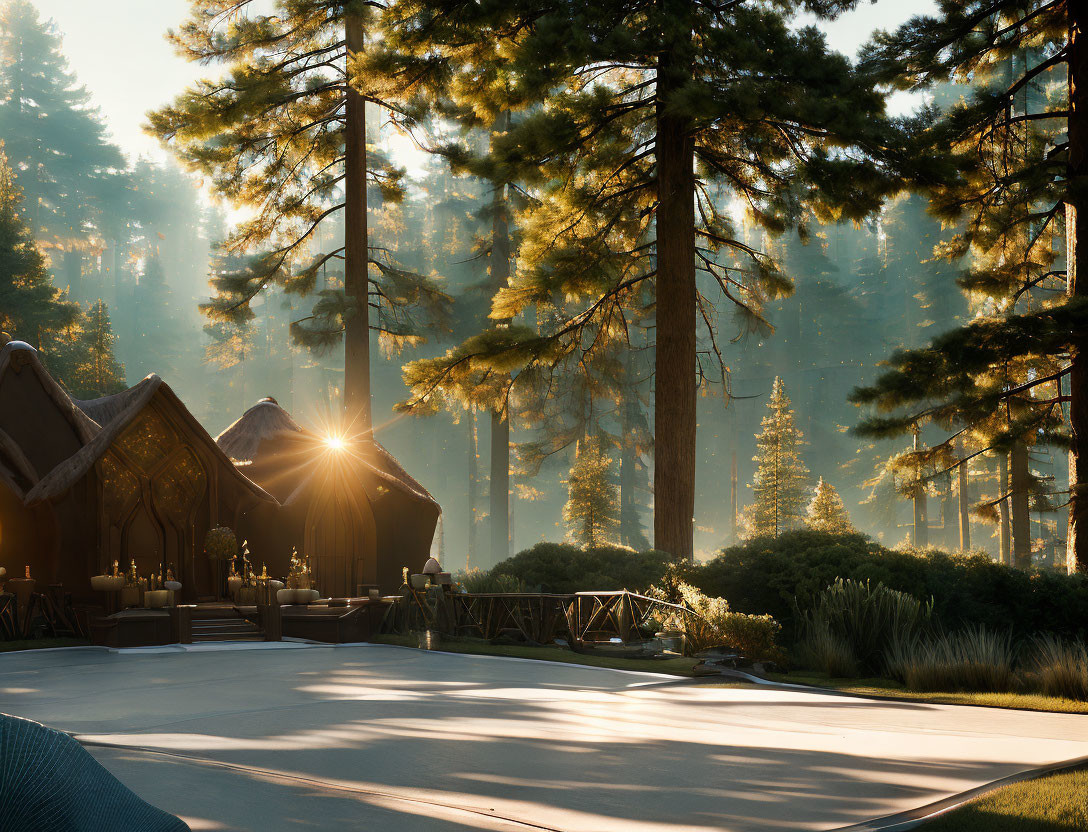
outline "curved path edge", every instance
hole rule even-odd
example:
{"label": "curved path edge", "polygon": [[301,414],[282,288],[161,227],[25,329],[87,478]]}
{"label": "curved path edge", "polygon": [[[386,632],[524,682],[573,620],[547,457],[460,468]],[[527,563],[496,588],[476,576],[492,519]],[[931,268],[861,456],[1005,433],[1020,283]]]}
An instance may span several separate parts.
{"label": "curved path edge", "polygon": [[1065,771],[1088,767],[1088,755],[1073,759],[1019,772],[971,789],[913,809],[846,826],[832,828],[826,832],[904,832],[915,828],[927,821],[959,807],[1001,787],[1032,780]]}

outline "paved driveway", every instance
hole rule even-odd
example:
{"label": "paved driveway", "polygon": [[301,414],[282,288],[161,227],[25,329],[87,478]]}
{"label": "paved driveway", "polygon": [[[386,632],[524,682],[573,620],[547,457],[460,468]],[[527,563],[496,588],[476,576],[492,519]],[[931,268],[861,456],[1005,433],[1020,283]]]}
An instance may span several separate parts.
{"label": "paved driveway", "polygon": [[113,652],[91,649],[0,655],[0,711],[31,718],[80,736],[104,765],[149,802],[185,818],[194,830],[513,830],[618,831],[831,829],[925,804],[1027,768],[1088,755],[1088,717],[868,700],[786,691],[663,683],[660,676],[535,662],[443,654],[380,646],[300,647],[269,645],[270,649]]}

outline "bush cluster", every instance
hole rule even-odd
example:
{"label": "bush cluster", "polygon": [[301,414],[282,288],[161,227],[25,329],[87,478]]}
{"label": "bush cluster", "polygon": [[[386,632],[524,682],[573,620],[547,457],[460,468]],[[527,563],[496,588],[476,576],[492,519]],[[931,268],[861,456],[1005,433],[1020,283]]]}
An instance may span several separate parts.
{"label": "bush cluster", "polygon": [[670,557],[663,552],[651,551],[640,553],[624,547],[607,547],[583,548],[570,544],[542,542],[501,562],[490,570],[492,575],[508,575],[521,580],[530,591],[562,594],[582,591],[627,589],[634,592],[642,592],[662,578]]}
{"label": "bush cluster", "polygon": [[997,631],[1012,628],[1014,636],[1029,636],[1037,632],[1050,631],[1069,636],[1085,636],[1088,625],[1088,574],[1066,575],[1055,572],[1025,572],[995,563],[985,553],[951,554],[934,550],[917,551],[888,549],[860,534],[830,534],[801,530],[770,538],[759,538],[726,549],[709,562],[694,568],[693,580],[709,594],[727,598],[733,610],[771,615],[782,624],[787,637],[795,640],[802,635],[796,610],[840,578],[871,583],[909,594],[925,602],[932,598],[934,618],[948,630],[978,624]]}

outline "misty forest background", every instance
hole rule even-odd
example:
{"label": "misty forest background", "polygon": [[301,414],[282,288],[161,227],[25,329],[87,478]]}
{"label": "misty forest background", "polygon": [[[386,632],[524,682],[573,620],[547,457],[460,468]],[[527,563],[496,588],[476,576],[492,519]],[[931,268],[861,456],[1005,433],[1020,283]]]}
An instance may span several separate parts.
{"label": "misty forest background", "polygon": [[[342,260],[328,259],[316,273],[316,295],[303,297],[273,285],[252,299],[253,318],[245,324],[209,320],[199,307],[210,300],[209,278],[241,267],[217,248],[237,218],[207,195],[204,182],[168,161],[128,158],[113,144],[94,105],[94,90],[84,90],[65,63],[61,34],[26,2],[15,0],[0,10],[0,137],[23,199],[19,211],[45,256],[52,283],[80,308],[63,327],[44,335],[43,350],[69,388],[83,398],[110,392],[122,382],[121,374],[81,376],[76,366],[103,332],[100,299],[108,312],[113,352],[128,386],[153,371],[163,377],[214,436],[263,396],[273,396],[301,422],[320,425],[343,407],[343,352],[306,347],[291,335],[291,324],[307,317],[319,292],[343,285]],[[886,463],[910,443],[863,439],[849,431],[863,413],[847,399],[855,388],[875,382],[882,361],[899,348],[919,347],[984,310],[957,286],[958,264],[935,258],[934,248],[945,236],[920,195],[897,196],[871,222],[816,225],[805,242],[793,230],[774,238],[750,226],[722,190],[722,210],[733,211],[744,243],[772,254],[795,286],[791,296],[768,299],[764,312],[774,331],[731,324],[732,306],[722,297],[719,308],[731,398],[708,384],[699,399],[695,551],[700,560],[744,536],[744,509],[753,502],[756,442],[776,377],[780,377],[804,440],[800,451],[814,487],[820,478],[839,491],[854,526],[891,546],[910,541],[914,510]],[[467,336],[488,307],[486,261],[479,253],[488,220],[481,210],[491,186],[468,175],[453,175],[444,158],[428,155],[424,171],[407,176],[403,201],[385,202],[377,188],[370,194],[371,245],[387,250],[403,269],[430,277],[454,300],[449,328],[372,354],[374,418],[378,438],[439,501],[444,514],[435,548],[447,568],[485,567],[541,540],[562,539],[575,442],[542,459],[538,472],[520,469],[515,452],[510,489],[510,539],[504,551],[492,551],[488,506],[492,420],[486,410],[444,408],[427,415],[395,413],[394,406],[411,397],[401,374],[406,361],[440,356]],[[624,517],[608,539],[644,550],[652,543],[652,449],[645,441],[621,443],[616,429],[602,450],[604,475],[618,487],[624,460]],[[1066,454],[1040,442],[1031,447],[1031,533],[1036,564],[1064,568]],[[929,483],[927,544],[955,551],[960,541],[957,476],[952,472]],[[970,462],[968,501],[983,505],[1002,494],[1002,460],[983,453]],[[972,514],[971,546],[998,556],[1000,514]],[[372,106],[367,111],[367,136],[376,151],[395,156],[389,112]],[[645,433],[653,425],[652,377],[646,373],[631,395]],[[531,413],[512,412],[511,439],[514,449],[538,439]],[[311,246],[318,252],[343,234],[342,217],[323,224]],[[938,107],[960,99],[965,89],[945,84],[930,97]]]}

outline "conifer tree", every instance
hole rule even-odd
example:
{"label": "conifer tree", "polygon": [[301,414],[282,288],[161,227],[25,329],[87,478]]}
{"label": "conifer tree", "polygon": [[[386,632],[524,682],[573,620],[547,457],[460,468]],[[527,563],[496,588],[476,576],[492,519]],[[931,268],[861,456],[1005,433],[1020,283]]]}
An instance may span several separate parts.
{"label": "conifer tree", "polygon": [[813,498],[808,507],[805,522],[808,527],[816,531],[837,534],[844,534],[854,531],[848,513],[842,500],[835,488],[821,477],[818,482]]}
{"label": "conifer tree", "polygon": [[4,151],[4,145],[0,141],[0,329],[15,338],[40,348],[43,333],[71,326],[79,315],[78,306],[63,299],[60,291],[55,288],[45,267],[45,261],[24,223],[19,210],[22,198]]}
{"label": "conifer tree", "polygon": [[578,443],[574,461],[567,480],[568,488],[568,499],[563,512],[564,521],[567,525],[569,537],[583,547],[595,547],[604,545],[612,541],[612,536],[619,524],[619,504],[617,490],[612,480],[612,459],[604,452],[601,441],[597,438],[585,438]]}
{"label": "conifer tree", "polygon": [[[1041,0],[948,0],[934,16],[916,16],[894,33],[880,34],[863,55],[863,70],[900,89],[918,89],[952,80],[972,82],[972,94],[944,112],[932,109],[913,123],[907,148],[913,155],[913,180],[928,191],[935,213],[948,224],[961,223],[962,231],[948,239],[942,252],[953,259],[972,253],[975,262],[959,282],[964,289],[986,299],[976,319],[918,349],[894,355],[889,372],[854,396],[857,403],[876,404],[885,414],[864,420],[859,428],[868,435],[890,437],[932,423],[953,435],[929,448],[925,460],[940,472],[972,458],[954,456],[955,439],[966,434],[976,453],[1017,453],[1017,481],[1012,488],[1024,535],[1030,482],[1019,445],[1051,441],[1070,445],[1069,570],[1088,570],[1088,340],[1088,281],[1077,279],[1088,270],[1088,191],[1083,184],[1088,176],[1088,48],[1084,3]],[[1030,560],[1029,540],[1019,545],[1022,564]],[[1068,405],[1068,428],[1063,430],[1063,407]]]}
{"label": "conifer tree", "polygon": [[[491,331],[452,355],[437,376],[489,362],[511,374],[511,384],[533,383],[565,361],[576,367],[588,351],[626,330],[624,310],[641,284],[655,287],[655,546],[681,557],[692,557],[696,445],[696,388],[698,372],[697,322],[713,323],[714,303],[697,284],[696,274],[757,320],[762,299],[786,291],[786,282],[766,255],[744,244],[708,189],[711,184],[726,184],[758,224],[777,232],[799,220],[804,203],[816,204],[820,219],[860,218],[877,209],[882,181],[860,157],[875,138],[883,99],[852,73],[848,60],[829,51],[815,28],[790,29],[786,4],[722,3],[712,0],[641,0],[584,4],[522,0],[494,3],[403,0],[395,5],[396,29],[411,46],[401,77],[408,82],[429,62],[456,62],[465,52],[472,56],[466,94],[489,99],[498,84],[513,88],[516,100],[540,102],[499,140],[484,165],[513,171],[532,196],[522,227],[522,265],[494,301],[492,319],[509,321],[532,307],[559,313],[542,316],[545,325]],[[839,11],[850,3],[800,3],[820,15]],[[704,354],[721,355],[713,342]]]}
{"label": "conifer tree", "polygon": [[801,431],[796,427],[790,401],[786,394],[781,378],[776,377],[767,407],[769,412],[761,421],[761,431],[757,438],[757,453],[753,460],[757,465],[753,483],[754,501],[745,520],[750,536],[768,535],[777,537],[779,533],[799,526],[804,522],[809,490],[808,479],[809,472],[800,455],[803,438]]}
{"label": "conifer tree", "polygon": [[[304,296],[314,293],[321,266],[336,259],[344,262],[344,286],[323,288],[310,314],[292,328],[299,342],[321,350],[342,342],[345,352],[345,400],[349,422],[361,433],[371,430],[370,331],[376,329],[395,345],[420,339],[423,326],[409,313],[413,309],[435,314],[434,326],[440,326],[446,297],[431,282],[407,271],[372,242],[367,224],[368,184],[387,201],[403,197],[402,173],[367,142],[366,105],[383,105],[380,77],[359,74],[366,38],[383,12],[382,5],[364,0],[277,0],[272,15],[254,0],[193,0],[190,19],[170,36],[182,54],[191,60],[225,65],[226,73],[218,79],[200,81],[171,104],[150,115],[149,129],[175,151],[190,168],[208,177],[218,194],[255,212],[224,244],[227,254],[252,254],[247,267],[215,278],[217,297],[204,308],[211,318],[238,323],[252,318],[249,301],[272,283]],[[315,233],[343,211],[343,244],[315,252]]]}
{"label": "conifer tree", "polygon": [[64,380],[70,392],[78,398],[89,399],[117,393],[125,388],[124,368],[116,359],[114,353],[115,338],[112,329],[107,307],[104,301],[98,299],[89,309],[81,323],[79,339],[75,342],[76,359],[71,371]]}
{"label": "conifer tree", "polygon": [[103,202],[112,191],[124,160],[118,148],[107,140],[103,124],[85,88],[79,85],[61,52],[61,38],[52,25],[40,19],[36,8],[27,0],[6,0],[0,8],[0,134],[6,141],[7,152],[26,197],[24,216],[39,244],[62,252],[64,278],[74,293],[81,291],[82,251],[91,242],[102,219]]}

